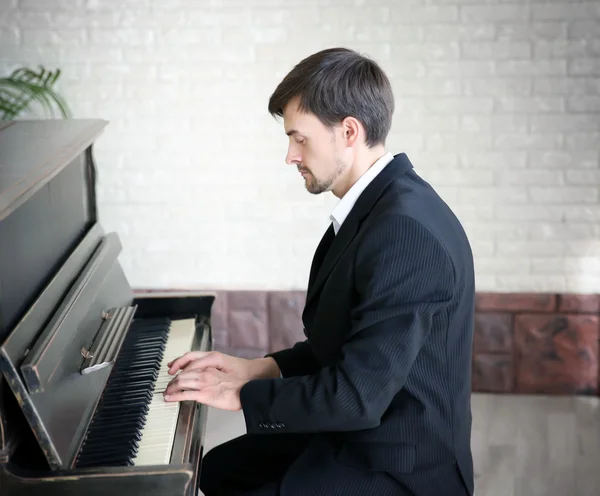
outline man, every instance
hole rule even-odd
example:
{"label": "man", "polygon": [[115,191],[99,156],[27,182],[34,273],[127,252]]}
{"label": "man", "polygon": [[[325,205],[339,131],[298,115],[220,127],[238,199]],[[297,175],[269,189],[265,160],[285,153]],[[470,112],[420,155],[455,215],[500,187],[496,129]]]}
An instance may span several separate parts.
{"label": "man", "polygon": [[388,78],[376,63],[352,51],[340,48],[321,51],[303,60],[283,79],[269,100],[269,112],[282,117],[289,144],[286,162],[298,168],[310,193],[331,192],[341,200],[331,215],[332,221],[316,251],[310,273],[306,303],[302,316],[306,339],[295,346],[252,361],[216,353],[189,353],[170,363],[170,373],[180,372],[165,391],[165,401],[195,400],[221,409],[243,410],[247,433],[210,451],[203,460],[200,488],[208,496],[222,494],[459,496],[474,493],[471,449],[470,374],[474,305],[474,273],[471,249],[460,223],[428,183],[418,176],[406,155],[385,153],[385,143],[392,121],[394,101]]}

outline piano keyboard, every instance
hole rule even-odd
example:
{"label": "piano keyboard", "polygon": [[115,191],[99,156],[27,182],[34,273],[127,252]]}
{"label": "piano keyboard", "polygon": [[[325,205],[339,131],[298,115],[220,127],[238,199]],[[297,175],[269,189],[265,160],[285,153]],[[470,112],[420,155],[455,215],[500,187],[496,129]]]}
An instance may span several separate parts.
{"label": "piano keyboard", "polygon": [[168,374],[168,363],[191,349],[195,331],[195,323],[194,319],[172,321],[169,336],[155,385],[154,392],[146,422],[141,432],[141,441],[139,442],[137,455],[132,462],[135,465],[169,464],[180,406],[180,402],[164,402],[163,392],[174,376]]}
{"label": "piano keyboard", "polygon": [[191,349],[195,331],[195,319],[173,320],[161,318],[134,320],[125,339],[91,423],[76,463],[76,467],[169,464],[179,411],[179,402],[164,402],[162,391],[173,377],[168,374],[167,363]]}

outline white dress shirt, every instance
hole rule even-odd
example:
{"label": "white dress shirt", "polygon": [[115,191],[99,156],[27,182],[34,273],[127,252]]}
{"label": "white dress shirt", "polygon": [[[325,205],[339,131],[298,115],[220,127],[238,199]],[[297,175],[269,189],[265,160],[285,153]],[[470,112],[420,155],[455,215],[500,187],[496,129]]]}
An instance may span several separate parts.
{"label": "white dress shirt", "polygon": [[355,183],[341,199],[330,215],[330,218],[333,224],[335,234],[337,235],[338,231],[359,197],[364,190],[371,182],[394,158],[392,153],[388,152],[376,161]]}
{"label": "white dress shirt", "polygon": [[[353,207],[360,195],[372,181],[394,158],[392,153],[388,152],[378,159],[355,183],[341,199],[332,212],[330,216],[334,229],[336,236],[341,226]],[[281,371],[279,376],[283,378]]]}

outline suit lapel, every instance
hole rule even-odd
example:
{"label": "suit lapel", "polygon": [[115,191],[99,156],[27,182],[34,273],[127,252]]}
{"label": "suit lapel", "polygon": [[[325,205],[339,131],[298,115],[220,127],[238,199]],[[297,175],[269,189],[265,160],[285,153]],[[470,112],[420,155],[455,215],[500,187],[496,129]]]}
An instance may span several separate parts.
{"label": "suit lapel", "polygon": [[308,287],[309,289],[313,285],[317,274],[329,249],[331,244],[335,238],[335,234],[333,224],[330,224],[329,228],[326,231],[320,242],[314,255],[311,267],[310,272]]}
{"label": "suit lapel", "polygon": [[[314,257],[310,275],[306,301],[306,308],[315,297],[338,261],[358,232],[361,222],[370,212],[377,201],[390,183],[413,167],[406,155],[402,153],[395,156],[393,160],[379,173],[361,194],[340,229],[335,237],[332,224],[321,241]],[[327,248],[331,236],[334,236],[328,249]]]}

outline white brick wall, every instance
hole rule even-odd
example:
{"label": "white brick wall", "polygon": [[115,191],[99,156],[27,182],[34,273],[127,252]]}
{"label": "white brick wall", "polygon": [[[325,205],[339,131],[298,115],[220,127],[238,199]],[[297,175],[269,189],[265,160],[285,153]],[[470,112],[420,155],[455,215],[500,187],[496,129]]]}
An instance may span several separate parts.
{"label": "white brick wall", "polygon": [[124,243],[123,264],[134,286],[190,286],[216,288],[272,289],[305,288],[311,257],[336,200],[330,195],[315,197],[306,193],[295,169],[285,165],[286,140],[281,125],[266,112],[268,97],[281,78],[301,57],[331,45],[347,45],[377,58],[392,79],[398,106],[388,146],[392,152],[406,151],[420,173],[434,184],[462,219],[474,246],[479,290],[600,292],[600,1],[567,0],[355,0],[354,5],[337,0],[1,0],[0,9],[0,67],[4,73],[21,64],[42,64],[64,70],[60,86],[78,117],[101,117],[112,122],[97,146],[101,216],[106,229],[119,231]]}

